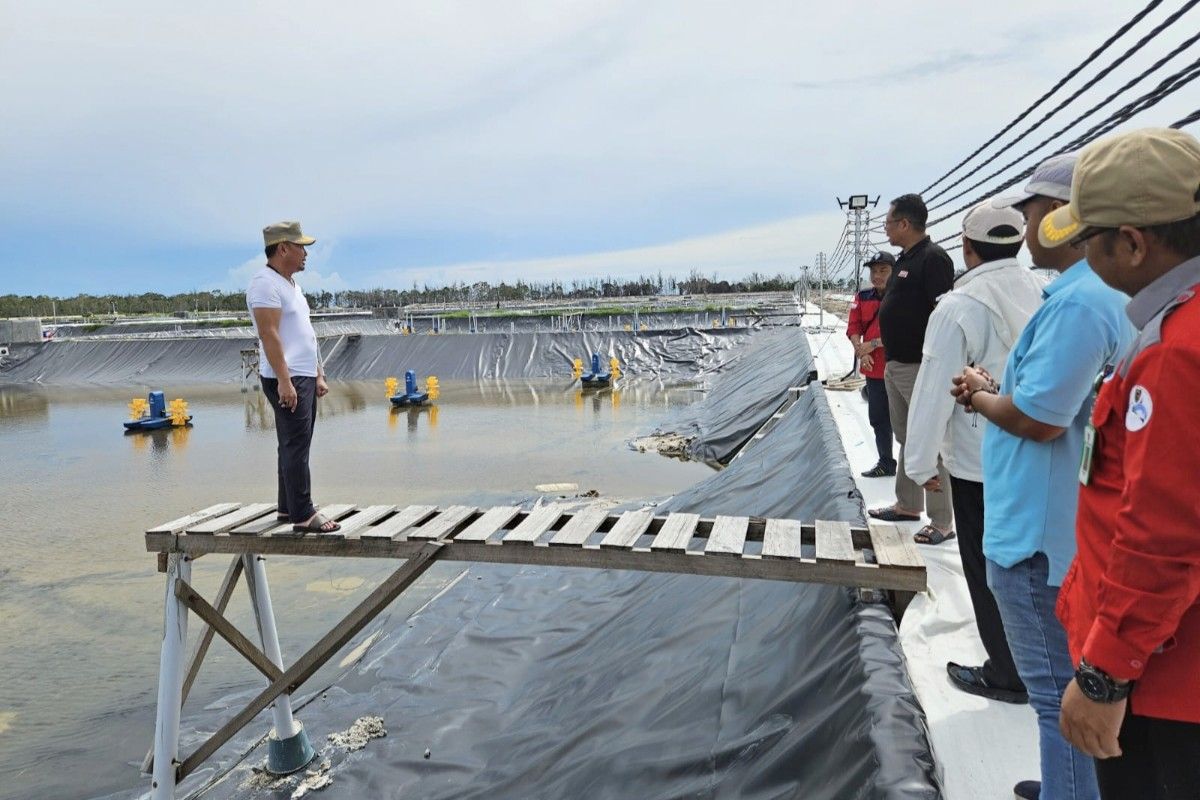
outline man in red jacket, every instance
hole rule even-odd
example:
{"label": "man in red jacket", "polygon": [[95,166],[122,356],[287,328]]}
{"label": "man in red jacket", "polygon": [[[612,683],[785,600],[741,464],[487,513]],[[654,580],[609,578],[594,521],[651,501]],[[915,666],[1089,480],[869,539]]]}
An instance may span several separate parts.
{"label": "man in red jacket", "polygon": [[861,474],[865,477],[883,477],[896,475],[896,462],[893,456],[893,434],[890,420],[887,394],[884,381],[885,352],[882,343],[878,316],[883,294],[896,259],[889,253],[881,251],[870,258],[862,265],[869,269],[871,287],[857,293],[849,311],[847,334],[859,359],[861,373],[865,376],[869,421],[875,434],[878,457],[876,465]]}
{"label": "man in red jacket", "polygon": [[1146,129],[1099,140],[1082,152],[1074,172],[1070,203],[1046,216],[1038,233],[1047,247],[1086,240],[1087,261],[1103,281],[1133,297],[1126,313],[1139,331],[1131,350],[1102,383],[1085,436],[1080,478],[1076,558],[1061,587],[1057,608],[1077,671],[1063,696],[1060,723],[1065,738],[1097,759],[1098,784],[1103,798],[1200,798],[1200,496],[1192,480],[1200,473],[1200,227],[1200,141],[1172,129]]}

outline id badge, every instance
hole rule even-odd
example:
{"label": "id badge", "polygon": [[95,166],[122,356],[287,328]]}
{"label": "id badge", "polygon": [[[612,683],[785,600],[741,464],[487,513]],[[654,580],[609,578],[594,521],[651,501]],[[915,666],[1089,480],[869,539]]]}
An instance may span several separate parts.
{"label": "id badge", "polygon": [[1089,485],[1095,452],[1096,434],[1096,429],[1090,421],[1085,428],[1082,455],[1078,473],[1079,481],[1083,486]]}

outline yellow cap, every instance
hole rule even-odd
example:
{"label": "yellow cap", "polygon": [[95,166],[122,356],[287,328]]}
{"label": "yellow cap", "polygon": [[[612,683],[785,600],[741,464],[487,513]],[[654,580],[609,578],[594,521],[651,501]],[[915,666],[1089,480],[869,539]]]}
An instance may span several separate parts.
{"label": "yellow cap", "polygon": [[1146,227],[1181,221],[1200,213],[1200,142],[1188,133],[1168,128],[1148,128],[1101,139],[1082,150],[1074,170],[1069,203],[1046,215],[1039,229],[1039,240],[1044,247],[1056,247],[1068,243],[1089,228]]}
{"label": "yellow cap", "polygon": [[283,221],[266,226],[263,230],[264,242],[265,246],[286,242],[295,244],[308,245],[315,243],[315,238],[303,234],[300,223],[296,221]]}

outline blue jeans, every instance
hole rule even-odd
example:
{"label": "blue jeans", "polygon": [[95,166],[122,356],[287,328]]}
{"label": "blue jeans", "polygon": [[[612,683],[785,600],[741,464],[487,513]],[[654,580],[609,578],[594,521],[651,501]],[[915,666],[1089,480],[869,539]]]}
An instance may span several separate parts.
{"label": "blue jeans", "polygon": [[1064,629],[1054,613],[1059,587],[1048,585],[1048,559],[1043,553],[1038,554],[1007,569],[989,559],[987,563],[987,580],[998,605],[1012,655],[1038,718],[1042,788],[1041,800],[1096,800],[1099,796],[1094,761],[1067,743],[1060,733],[1059,724],[1061,697],[1074,673]]}

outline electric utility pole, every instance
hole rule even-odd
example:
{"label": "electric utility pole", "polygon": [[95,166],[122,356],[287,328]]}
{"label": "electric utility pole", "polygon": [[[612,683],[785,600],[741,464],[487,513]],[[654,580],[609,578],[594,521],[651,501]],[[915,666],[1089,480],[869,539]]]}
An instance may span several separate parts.
{"label": "electric utility pole", "polygon": [[850,195],[846,202],[837,197],[839,207],[848,209],[848,216],[853,225],[853,251],[855,282],[855,295],[861,288],[861,268],[867,254],[864,250],[865,236],[870,220],[868,206],[877,207],[880,198],[878,194],[873,200],[865,195]]}

